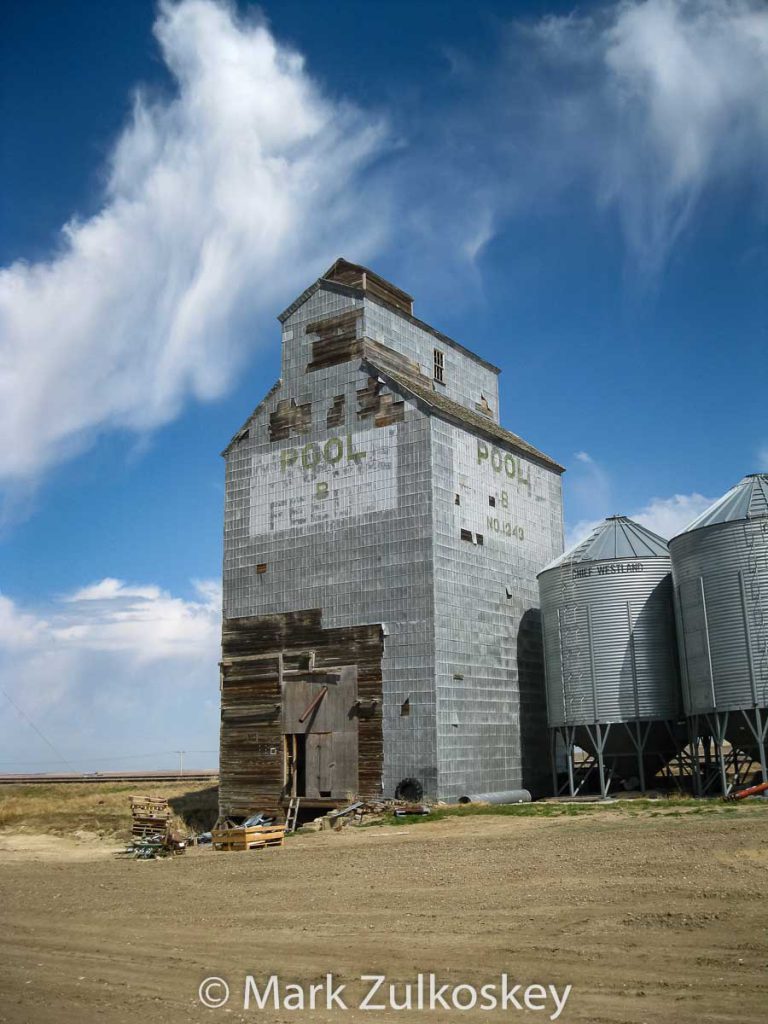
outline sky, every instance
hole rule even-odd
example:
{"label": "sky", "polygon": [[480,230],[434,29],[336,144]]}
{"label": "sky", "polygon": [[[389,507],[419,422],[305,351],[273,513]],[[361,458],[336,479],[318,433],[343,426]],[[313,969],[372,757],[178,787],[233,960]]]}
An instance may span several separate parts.
{"label": "sky", "polygon": [[183,748],[188,766],[216,766],[223,474],[220,451],[279,375],[279,331],[275,317],[338,256],[367,264],[415,296],[416,314],[500,367],[503,424],[563,463],[567,540],[571,543],[607,514],[627,514],[669,538],[746,473],[768,469],[768,103],[768,8],[756,0],[626,0],[620,3],[297,0],[261,3],[6,0],[0,26],[0,772],[171,767]]}

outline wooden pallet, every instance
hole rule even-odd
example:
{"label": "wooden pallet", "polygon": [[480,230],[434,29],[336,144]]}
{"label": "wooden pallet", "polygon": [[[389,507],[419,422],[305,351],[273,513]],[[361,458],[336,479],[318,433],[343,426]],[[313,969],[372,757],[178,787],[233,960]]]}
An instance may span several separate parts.
{"label": "wooden pallet", "polygon": [[285,824],[281,825],[244,827],[217,829],[212,830],[212,844],[214,849],[227,852],[243,851],[251,849],[258,849],[270,846],[282,846],[285,834]]}
{"label": "wooden pallet", "polygon": [[131,796],[132,828],[132,836],[137,839],[143,839],[150,836],[159,835],[166,836],[170,828],[171,809],[166,798],[151,796]]}

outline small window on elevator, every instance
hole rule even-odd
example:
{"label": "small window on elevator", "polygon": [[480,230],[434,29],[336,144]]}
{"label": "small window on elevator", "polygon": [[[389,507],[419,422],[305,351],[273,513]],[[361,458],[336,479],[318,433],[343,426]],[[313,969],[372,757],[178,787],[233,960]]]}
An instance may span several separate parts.
{"label": "small window on elevator", "polygon": [[444,353],[435,347],[434,352],[434,380],[440,383],[444,383]]}

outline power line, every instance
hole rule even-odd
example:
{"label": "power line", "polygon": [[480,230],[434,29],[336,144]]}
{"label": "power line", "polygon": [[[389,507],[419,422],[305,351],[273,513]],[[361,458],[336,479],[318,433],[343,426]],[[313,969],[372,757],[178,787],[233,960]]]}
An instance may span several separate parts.
{"label": "power line", "polygon": [[[42,732],[32,720],[18,705],[8,693],[0,686],[0,690],[9,702],[36,733],[54,752],[61,761],[70,768],[74,767],[70,763],[58,750],[55,746]],[[43,764],[48,762],[39,762]]]}

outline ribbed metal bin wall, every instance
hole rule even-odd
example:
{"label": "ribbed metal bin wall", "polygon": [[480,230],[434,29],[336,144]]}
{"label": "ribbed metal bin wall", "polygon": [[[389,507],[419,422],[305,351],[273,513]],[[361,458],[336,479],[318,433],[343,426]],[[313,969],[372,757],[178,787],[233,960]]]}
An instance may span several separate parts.
{"label": "ribbed metal bin wall", "polygon": [[566,563],[546,571],[539,578],[543,623],[549,726],[675,718],[681,713],[672,603],[671,565],[668,558],[658,557]]}
{"label": "ribbed metal bin wall", "polygon": [[[558,751],[564,748],[569,790],[573,796],[597,774],[601,793],[606,796],[615,778],[644,790],[647,782],[668,765],[685,745],[685,731],[680,722],[681,706],[674,621],[671,567],[666,541],[626,517],[614,516],[605,520],[590,536],[539,574],[548,709],[555,792],[563,792],[557,769]],[[578,751],[585,751],[593,758],[584,760]]]}
{"label": "ribbed metal bin wall", "polygon": [[713,525],[682,534],[670,543],[680,626],[683,691],[686,713],[690,715],[768,705],[768,520],[768,516],[757,519]]}
{"label": "ribbed metal bin wall", "polygon": [[673,719],[680,713],[680,703],[672,603],[672,584],[670,560],[663,558],[633,559],[566,563],[542,573],[539,582],[542,601],[549,726],[658,719]]}

